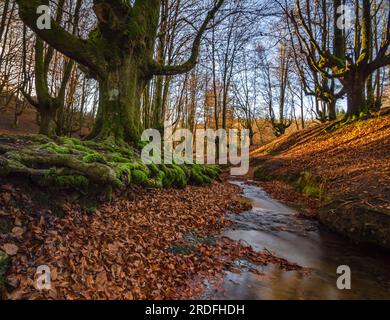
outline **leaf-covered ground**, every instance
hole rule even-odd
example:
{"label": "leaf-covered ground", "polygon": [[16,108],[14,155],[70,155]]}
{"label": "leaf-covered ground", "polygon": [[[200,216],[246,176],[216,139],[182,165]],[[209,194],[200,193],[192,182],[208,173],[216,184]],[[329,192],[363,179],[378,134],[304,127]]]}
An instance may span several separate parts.
{"label": "leaf-covered ground", "polygon": [[[248,205],[239,198],[240,189],[225,182],[215,182],[209,187],[188,186],[184,189],[148,189],[136,186],[128,188],[126,192],[115,196],[112,202],[99,205],[95,213],[88,214],[79,199],[74,200],[75,195],[30,187],[22,182],[10,184],[0,180],[0,219],[7,222],[0,235],[0,250],[7,252],[10,258],[10,266],[6,274],[6,298],[11,299],[172,299],[193,298],[201,295],[205,280],[217,277],[225,270],[234,268],[234,261],[247,260],[255,264],[277,263],[286,269],[299,267],[276,257],[267,251],[258,253],[247,247],[220,236],[223,230],[229,223],[223,216],[227,211],[238,213],[246,209]],[[37,266],[48,265],[52,273],[52,290],[40,291],[35,288]]]}
{"label": "leaf-covered ground", "polygon": [[317,219],[329,228],[357,242],[370,243],[390,250],[390,114],[383,113],[366,119],[358,119],[344,123],[340,121],[312,126],[301,131],[282,137],[267,145],[252,151],[252,175],[257,183],[275,198],[297,208],[303,216]]}
{"label": "leaf-covered ground", "polygon": [[[365,120],[356,121],[347,125],[335,124],[326,124],[313,127],[279,139],[268,145],[256,150],[251,154],[254,165],[264,165],[268,168],[273,168],[272,173],[276,178],[281,177],[285,180],[295,179],[303,172],[307,172],[316,179],[318,186],[322,188],[325,201],[336,200],[358,202],[366,206],[376,208],[383,211],[390,211],[390,114]],[[283,192],[287,187],[282,187],[282,183],[271,177],[271,182],[262,183],[270,194],[280,199],[289,201],[288,192]],[[297,194],[290,192],[290,201],[295,198]]]}

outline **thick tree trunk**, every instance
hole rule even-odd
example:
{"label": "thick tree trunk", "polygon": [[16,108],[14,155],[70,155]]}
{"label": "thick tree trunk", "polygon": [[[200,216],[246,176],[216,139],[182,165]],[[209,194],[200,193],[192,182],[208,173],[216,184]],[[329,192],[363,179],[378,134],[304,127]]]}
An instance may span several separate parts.
{"label": "thick tree trunk", "polygon": [[346,79],[345,83],[345,87],[347,95],[347,116],[359,116],[362,111],[364,111],[364,105],[365,101],[364,100],[365,79],[360,74],[356,72]]}
{"label": "thick tree trunk", "polygon": [[141,133],[141,117],[140,110],[142,94],[145,87],[148,81],[143,75],[138,63],[131,57],[126,57],[121,63],[107,71],[107,73],[103,79],[99,79],[99,108],[96,123],[88,139],[101,140],[112,139],[116,142],[128,142],[135,143],[139,141]]}
{"label": "thick tree trunk", "polygon": [[137,143],[141,133],[140,103],[143,90],[153,76],[172,76],[190,71],[197,63],[203,34],[209,29],[209,24],[223,4],[225,0],[218,0],[207,13],[193,40],[190,57],[183,63],[176,65],[165,65],[155,60],[155,46],[158,33],[162,2],[158,0],[142,1],[111,1],[93,1],[94,7],[88,9],[89,14],[93,10],[97,20],[97,27],[89,33],[88,40],[84,40],[76,36],[78,27],[76,17],[73,34],[63,29],[59,20],[52,21],[52,28],[42,29],[37,26],[37,6],[50,2],[42,0],[15,0],[19,7],[19,16],[36,34],[56,50],[79,63],[90,76],[97,79],[99,83],[100,94],[99,109],[95,125],[89,137],[95,139],[114,139],[116,143],[123,141]]}
{"label": "thick tree trunk", "polygon": [[336,115],[336,100],[334,100],[328,103],[328,110],[329,120],[336,120],[337,116]]}
{"label": "thick tree trunk", "polygon": [[54,112],[47,110],[43,111],[39,111],[40,116],[39,129],[39,134],[42,134],[50,137],[54,135],[55,133],[55,129],[56,127],[54,119],[55,119],[55,110]]}

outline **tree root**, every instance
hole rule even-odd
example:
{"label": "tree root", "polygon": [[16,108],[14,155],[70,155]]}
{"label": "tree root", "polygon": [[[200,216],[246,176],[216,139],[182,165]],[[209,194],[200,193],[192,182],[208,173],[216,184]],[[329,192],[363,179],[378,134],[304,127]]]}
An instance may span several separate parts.
{"label": "tree root", "polygon": [[92,186],[104,186],[105,191],[109,188],[123,188],[127,185],[132,183],[150,187],[176,187],[181,188],[190,183],[199,185],[206,184],[219,177],[220,169],[216,166],[194,165],[190,166],[184,165],[147,165],[143,164],[137,151],[128,146],[118,145],[110,141],[97,142],[89,141],[82,141],[70,138],[58,138],[54,140],[40,136],[0,136],[0,176],[6,176],[17,175],[27,177],[41,185],[62,188],[87,189]]}
{"label": "tree root", "polygon": [[78,159],[73,155],[54,154],[37,152],[29,150],[13,150],[0,157],[0,175],[21,174],[29,177],[46,178],[53,176],[63,177],[66,176],[84,176],[95,182],[106,183],[118,187],[122,187],[123,185],[119,179],[117,178],[114,170],[105,164],[95,163],[90,164]]}

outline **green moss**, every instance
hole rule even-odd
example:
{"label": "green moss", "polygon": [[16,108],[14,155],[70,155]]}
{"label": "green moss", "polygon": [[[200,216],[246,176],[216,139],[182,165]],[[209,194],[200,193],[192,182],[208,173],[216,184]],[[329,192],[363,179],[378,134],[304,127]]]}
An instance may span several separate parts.
{"label": "green moss", "polygon": [[321,198],[323,195],[323,185],[319,180],[319,178],[314,177],[310,172],[304,171],[306,172],[302,172],[300,177],[297,182],[297,189],[305,195],[310,197]]}
{"label": "green moss", "polygon": [[57,140],[58,143],[61,144],[69,146],[82,145],[82,141],[78,139],[66,137],[59,137]]}
{"label": "green moss", "polygon": [[175,180],[175,173],[167,165],[163,164],[161,166],[160,164],[160,169],[161,169],[164,175],[163,180],[163,186],[166,187],[172,187]]}
{"label": "green moss", "polygon": [[151,142],[145,141],[140,141],[137,143],[137,147],[140,151],[141,150],[149,144]]}
{"label": "green moss", "polygon": [[133,168],[134,168],[132,164],[127,162],[128,163],[109,163],[111,166],[115,168],[115,171],[118,178],[122,180],[126,177],[127,178],[127,182],[130,184],[132,179],[131,178],[132,173],[131,172]]}
{"label": "green moss", "polygon": [[214,180],[215,179],[219,179],[221,172],[222,171],[220,167],[216,165],[205,165],[203,169],[204,169],[205,174],[209,177]]}
{"label": "green moss", "polygon": [[191,170],[190,166],[186,165],[182,165],[181,167],[184,172],[186,176],[187,181],[189,181],[191,177]]}
{"label": "green moss", "polygon": [[[91,154],[96,153],[96,152],[98,148],[94,148],[90,146],[87,142],[82,141],[78,139],[72,138],[62,137],[58,139],[59,143],[64,146],[71,150],[75,150],[80,152],[84,154]],[[92,145],[93,146],[97,147],[98,146]]]}
{"label": "green moss", "polygon": [[127,163],[131,160],[128,158],[126,158],[122,156],[123,155],[117,152],[116,152],[114,153],[113,153],[107,157],[110,162],[125,163]]}
{"label": "green moss", "polygon": [[[145,165],[141,160],[138,152],[127,144],[117,144],[109,139],[100,142],[92,141],[84,141],[74,138],[60,137],[41,144],[28,144],[25,154],[19,150],[8,151],[6,159],[7,163],[3,170],[2,174],[9,174],[10,166],[19,172],[23,172],[33,180],[43,186],[64,189],[73,189],[79,192],[86,193],[92,192],[91,186],[95,186],[100,180],[104,186],[108,180],[111,187],[123,187],[131,183],[158,188],[167,187],[183,188],[188,184],[202,185],[211,183],[212,179],[217,179],[221,171],[219,166],[213,166],[197,164],[193,165],[180,165],[176,164],[166,165]],[[45,153],[50,161],[44,162]],[[84,175],[82,170],[87,170]]]}
{"label": "green moss", "polygon": [[135,184],[144,185],[148,182],[149,179],[147,174],[145,172],[138,169],[136,169],[131,172],[132,180]]}
{"label": "green moss", "polygon": [[174,179],[173,186],[178,188],[182,188],[186,187],[188,180],[185,172],[182,168],[182,167],[177,165],[173,165],[172,167],[174,174],[175,178]]}
{"label": "green moss", "polygon": [[60,146],[53,142],[49,142],[51,143],[44,144],[42,147],[42,148],[47,150],[53,153],[62,154],[69,154],[71,153],[70,149],[66,147]]}
{"label": "green moss", "polygon": [[94,149],[90,149],[90,148],[80,145],[75,145],[72,147],[75,151],[76,150],[82,153],[87,154],[94,153],[95,151]]}
{"label": "green moss", "polygon": [[190,181],[192,184],[199,185],[210,184],[212,180],[211,179],[211,178],[204,173],[204,166],[195,164],[195,165],[192,166],[191,170],[191,174]]}
{"label": "green moss", "polygon": [[162,188],[164,187],[164,183],[165,173],[161,170],[160,170],[158,166],[154,164],[152,164],[149,166],[150,172],[150,176],[151,178],[149,182],[150,185],[153,186],[157,188]]}
{"label": "green moss", "polygon": [[79,189],[87,189],[89,185],[89,179],[84,176],[80,175],[57,175],[54,170],[48,173],[44,178],[40,180],[40,184],[44,186],[51,186],[56,187],[62,189],[74,189],[72,188]]}
{"label": "green moss", "polygon": [[107,162],[105,158],[102,154],[96,152],[87,155],[83,157],[83,161],[88,163],[92,163],[96,162],[99,163],[106,164]]}
{"label": "green moss", "polygon": [[[180,166],[175,164],[171,165],[167,165],[161,164],[158,170],[160,171],[159,175],[159,179],[161,179],[163,187],[169,187],[184,188],[187,184],[189,180],[188,175],[187,177],[185,166],[183,165]],[[156,169],[153,170],[156,172]]]}

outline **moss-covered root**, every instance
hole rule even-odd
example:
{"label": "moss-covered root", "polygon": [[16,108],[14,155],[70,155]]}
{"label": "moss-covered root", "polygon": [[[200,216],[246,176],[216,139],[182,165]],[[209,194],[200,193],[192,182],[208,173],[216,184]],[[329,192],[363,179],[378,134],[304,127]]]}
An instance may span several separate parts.
{"label": "moss-covered root", "polygon": [[72,155],[60,154],[43,153],[38,150],[35,151],[23,149],[21,150],[8,152],[6,155],[0,156],[0,174],[4,175],[15,174],[25,175],[32,178],[36,178],[41,184],[53,184],[65,187],[73,185],[76,186],[83,186],[87,185],[89,180],[94,182],[113,185],[111,186],[122,187],[121,181],[117,178],[114,170],[108,166],[98,163],[88,163]]}
{"label": "moss-covered root", "polygon": [[167,165],[146,165],[142,162],[138,152],[128,145],[119,145],[109,140],[97,143],[93,141],[83,141],[71,138],[57,138],[53,140],[39,136],[23,137],[10,136],[4,137],[0,135],[0,175],[16,174],[28,177],[42,185],[60,188],[86,189],[96,186],[101,189],[122,188],[131,183],[150,187],[171,187],[182,188],[189,184],[201,185],[208,184],[214,179],[218,179],[221,170],[218,166],[198,165],[179,165],[175,164]]}

